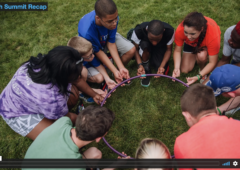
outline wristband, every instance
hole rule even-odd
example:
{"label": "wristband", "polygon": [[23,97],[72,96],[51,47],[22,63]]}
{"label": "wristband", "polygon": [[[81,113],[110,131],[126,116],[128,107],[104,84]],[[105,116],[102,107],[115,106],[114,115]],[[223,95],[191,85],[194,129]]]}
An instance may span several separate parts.
{"label": "wristband", "polygon": [[200,76],[198,75],[196,75],[198,79],[199,80],[200,80]]}
{"label": "wristband", "polygon": [[202,76],[203,75],[200,74],[196,75],[198,78],[199,81],[202,77]]}
{"label": "wristband", "polygon": [[217,106],[217,109],[220,115],[222,115],[222,114],[219,108]]}
{"label": "wristband", "polygon": [[138,65],[138,69],[140,65],[143,65],[143,63],[139,63]]}

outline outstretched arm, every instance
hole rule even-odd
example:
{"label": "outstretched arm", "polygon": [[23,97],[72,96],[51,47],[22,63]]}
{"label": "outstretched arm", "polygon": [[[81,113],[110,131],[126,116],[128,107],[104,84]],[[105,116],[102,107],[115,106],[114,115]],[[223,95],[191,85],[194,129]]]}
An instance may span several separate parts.
{"label": "outstretched arm", "polygon": [[231,110],[239,106],[240,102],[240,96],[236,96],[238,97],[232,98],[225,103],[218,107],[223,114],[223,111],[226,111]]}
{"label": "outstretched arm", "polygon": [[107,46],[109,50],[111,55],[112,55],[112,57],[114,60],[119,70],[122,77],[123,78],[128,79],[130,78],[129,73],[130,72],[126,69],[121,60],[118,53],[116,44],[114,43],[107,42]]}
{"label": "outstretched arm", "polygon": [[173,77],[175,78],[180,76],[180,71],[181,57],[182,46],[177,46],[176,44],[173,55],[174,64],[174,68],[172,76]]}
{"label": "outstretched arm", "polygon": [[[164,68],[166,64],[169,60],[171,56],[172,52],[172,43],[171,45],[167,45],[167,49],[164,55],[163,61],[162,62],[158,69],[157,75],[158,74],[163,74],[165,70]],[[155,76],[155,78],[158,78],[158,76]]]}
{"label": "outstretched arm", "polygon": [[104,65],[110,69],[114,75],[116,82],[119,83],[122,81],[122,76],[118,69],[117,69],[109,59],[105,53],[101,50],[98,51],[100,52],[95,53],[97,57],[101,60]]}
{"label": "outstretched arm", "polygon": [[117,84],[116,82],[111,79],[110,78],[107,73],[106,70],[103,65],[100,64],[98,67],[95,68],[103,75],[104,79],[105,80],[107,84],[110,89],[114,88]]}

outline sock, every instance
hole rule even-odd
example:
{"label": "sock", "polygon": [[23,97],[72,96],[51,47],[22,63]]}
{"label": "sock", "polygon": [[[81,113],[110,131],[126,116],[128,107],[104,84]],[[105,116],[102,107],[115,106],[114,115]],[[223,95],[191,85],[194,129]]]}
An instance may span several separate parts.
{"label": "sock", "polygon": [[149,65],[149,60],[148,60],[144,62],[142,62],[143,64],[143,68],[144,66],[145,71],[148,70],[150,70]]}

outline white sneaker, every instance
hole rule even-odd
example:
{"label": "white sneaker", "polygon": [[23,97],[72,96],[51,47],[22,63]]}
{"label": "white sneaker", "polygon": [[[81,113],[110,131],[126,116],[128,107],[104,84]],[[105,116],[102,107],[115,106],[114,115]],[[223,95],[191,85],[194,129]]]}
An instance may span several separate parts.
{"label": "white sneaker", "polygon": [[200,80],[201,85],[207,78],[207,75],[203,76]]}
{"label": "white sneaker", "polygon": [[225,115],[228,116],[233,116],[233,114],[239,110],[240,110],[240,107],[236,108],[235,108],[231,110],[225,112]]}

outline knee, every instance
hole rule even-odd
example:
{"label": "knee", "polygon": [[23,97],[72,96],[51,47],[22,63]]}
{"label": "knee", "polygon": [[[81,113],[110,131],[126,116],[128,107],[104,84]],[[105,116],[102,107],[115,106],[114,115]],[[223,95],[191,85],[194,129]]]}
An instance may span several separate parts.
{"label": "knee", "polygon": [[104,76],[103,78],[102,74],[98,73],[100,74],[95,75],[93,79],[94,79],[95,82],[99,84],[103,82],[104,80]]}
{"label": "knee", "polygon": [[91,159],[101,159],[102,157],[102,152],[95,147],[92,147],[88,149],[91,151],[91,157],[90,155]]}
{"label": "knee", "polygon": [[142,55],[142,57],[143,61],[148,60],[150,56],[150,52],[148,48],[144,48]]}
{"label": "knee", "polygon": [[136,51],[136,47],[134,45],[133,48],[131,48],[127,53],[129,57],[130,55],[131,59],[134,55],[135,56]]}
{"label": "knee", "polygon": [[200,62],[205,62],[203,63],[207,62],[207,52],[208,51],[205,50],[201,51],[201,52],[197,54],[197,60]]}
{"label": "knee", "polygon": [[181,73],[186,73],[184,74],[191,72],[189,71],[192,71],[187,68],[181,68]]}

